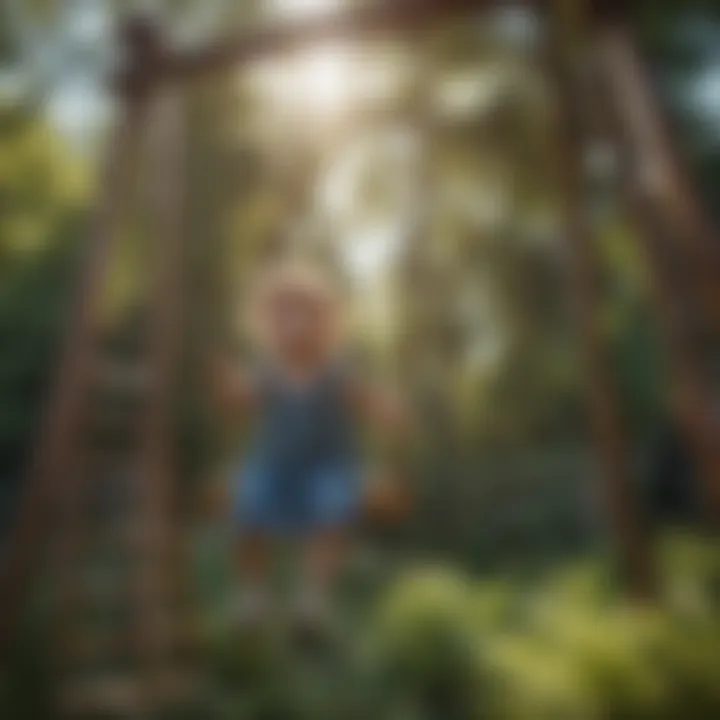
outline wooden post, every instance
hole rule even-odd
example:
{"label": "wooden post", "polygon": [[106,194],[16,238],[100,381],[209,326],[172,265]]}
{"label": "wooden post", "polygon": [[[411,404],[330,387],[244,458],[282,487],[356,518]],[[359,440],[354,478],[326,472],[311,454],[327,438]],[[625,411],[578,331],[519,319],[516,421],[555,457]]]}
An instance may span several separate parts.
{"label": "wooden post", "polygon": [[[630,34],[621,25],[606,23],[604,15],[592,27],[595,81],[594,93],[607,131],[617,148],[624,192],[651,275],[653,296],[658,321],[671,366],[673,386],[671,394],[672,409],[688,447],[694,453],[706,501],[706,517],[715,528],[720,527],[720,428],[714,407],[710,381],[697,348],[693,330],[704,320],[715,324],[713,313],[718,307],[709,291],[713,292],[709,272],[717,286],[716,250],[710,226],[681,171],[681,166],[651,94],[640,72]],[[699,295],[701,308],[688,303]],[[688,318],[688,311],[700,314],[700,318]],[[629,83],[640,83],[633,92]]]}
{"label": "wooden post", "polygon": [[147,533],[147,551],[140,560],[141,626],[149,679],[153,683],[162,681],[162,665],[177,629],[171,626],[177,619],[171,603],[176,576],[175,559],[171,552],[176,549],[178,528],[174,516],[174,496],[172,484],[176,468],[174,449],[176,434],[174,405],[181,340],[181,318],[183,250],[181,239],[182,218],[181,203],[183,161],[181,104],[179,98],[168,93],[157,98],[157,125],[154,129],[156,172],[149,172],[153,182],[155,259],[154,287],[151,294],[149,348],[150,398],[141,433],[142,441],[140,464],[143,480],[143,505],[141,512]]}
{"label": "wooden post", "polygon": [[683,244],[683,256],[693,280],[692,290],[701,301],[715,332],[720,331],[720,285],[717,281],[720,271],[720,238],[699,197],[681,153],[672,135],[670,124],[635,39],[627,13],[629,4],[615,0],[590,0],[594,40],[609,92],[609,99],[624,129],[626,146],[632,147],[637,165],[637,181],[641,183],[648,203],[654,206],[654,211]]}
{"label": "wooden post", "polygon": [[542,58],[544,69],[551,83],[556,103],[556,142],[559,155],[559,178],[566,233],[573,260],[573,283],[587,377],[592,424],[601,465],[606,511],[616,545],[621,568],[632,596],[641,600],[651,599],[656,593],[655,571],[650,542],[634,483],[627,432],[623,425],[616,378],[600,326],[601,294],[597,272],[598,259],[594,250],[595,241],[588,217],[582,164],[584,136],[579,106],[563,49],[563,42],[552,7],[545,8],[546,30]]}

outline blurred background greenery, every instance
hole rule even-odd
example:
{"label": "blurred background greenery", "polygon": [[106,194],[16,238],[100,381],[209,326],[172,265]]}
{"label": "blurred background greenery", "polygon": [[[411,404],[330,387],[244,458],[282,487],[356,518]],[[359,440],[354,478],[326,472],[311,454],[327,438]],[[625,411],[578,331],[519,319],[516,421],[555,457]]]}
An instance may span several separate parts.
{"label": "blurred background greenery", "polygon": [[[715,543],[696,538],[698,515],[692,463],[668,415],[666,366],[649,305],[647,274],[618,194],[612,153],[600,146],[587,149],[602,275],[605,328],[618,371],[638,484],[662,542],[663,599],[648,609],[627,605],[618,589],[595,485],[598,471],[590,442],[552,140],[553,114],[546,81],[531,52],[540,32],[533,14],[514,8],[445,24],[409,38],[319,48],[193,83],[187,94],[188,137],[185,206],[184,381],[178,402],[181,491],[193,543],[199,612],[207,641],[211,690],[198,717],[239,718],[599,718],[707,718],[720,716],[720,557]],[[216,620],[233,587],[225,523],[198,511],[238,445],[236,430],[217,426],[205,410],[198,366],[205,346],[232,334],[234,297],[263,251],[290,236],[324,254],[346,275],[356,301],[358,355],[377,372],[400,378],[422,419],[422,439],[398,460],[414,489],[413,517],[401,527],[376,529],[363,540],[343,591],[348,637],[341,662],[312,664],[294,657],[282,643],[241,644]],[[3,0],[0,17],[0,536],[7,529],[33,446],[62,334],[107,133],[117,110],[105,80],[118,58],[114,24],[128,7],[114,0]],[[634,2],[634,23],[708,207],[720,208],[720,6],[716,1]],[[329,1],[172,0],[147,4],[174,43],[191,46],[227,30],[326,8]],[[130,217],[104,295],[108,328],[131,324],[149,286],[147,232],[141,218]],[[49,717],[43,698],[43,656],[41,639],[26,646],[0,693],[8,718]]]}

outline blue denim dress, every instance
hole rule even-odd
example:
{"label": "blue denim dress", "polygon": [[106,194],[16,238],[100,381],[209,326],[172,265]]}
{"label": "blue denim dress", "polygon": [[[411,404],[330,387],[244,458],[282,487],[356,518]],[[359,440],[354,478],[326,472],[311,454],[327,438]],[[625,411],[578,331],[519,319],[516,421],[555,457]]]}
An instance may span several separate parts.
{"label": "blue denim dress", "polygon": [[345,374],[337,367],[331,367],[310,385],[299,388],[291,387],[278,373],[268,373],[258,382],[261,401],[259,424],[245,461],[241,466],[237,480],[235,514],[242,528],[247,531],[270,532],[308,532],[344,525],[353,519],[360,502],[360,474],[355,423],[343,389]]}

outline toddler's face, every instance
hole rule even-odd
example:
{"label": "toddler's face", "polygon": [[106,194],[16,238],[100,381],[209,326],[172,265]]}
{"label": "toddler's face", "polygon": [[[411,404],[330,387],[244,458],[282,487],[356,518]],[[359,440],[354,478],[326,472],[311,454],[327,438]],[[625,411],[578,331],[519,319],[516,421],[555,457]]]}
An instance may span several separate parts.
{"label": "toddler's face", "polygon": [[319,363],[326,359],[332,343],[334,320],[334,310],[332,298],[328,295],[315,289],[298,285],[289,285],[275,289],[269,296],[265,305],[265,323],[268,333],[268,339],[273,351],[282,361],[307,364]]}

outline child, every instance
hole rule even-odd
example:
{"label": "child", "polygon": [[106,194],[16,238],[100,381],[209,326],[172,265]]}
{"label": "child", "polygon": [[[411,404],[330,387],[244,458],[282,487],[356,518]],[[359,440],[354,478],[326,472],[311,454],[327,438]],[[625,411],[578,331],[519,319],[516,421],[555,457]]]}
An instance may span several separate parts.
{"label": "child", "polygon": [[249,336],[262,363],[253,377],[239,369],[217,366],[214,373],[215,385],[225,403],[252,413],[255,423],[251,444],[237,474],[234,510],[242,532],[238,560],[244,588],[238,609],[242,623],[254,624],[262,618],[268,605],[266,590],[270,543],[280,536],[292,536],[302,543],[303,558],[301,587],[296,609],[298,623],[311,629],[328,620],[328,595],[334,578],[343,561],[348,529],[361,507],[361,461],[357,434],[359,420],[369,420],[389,428],[399,428],[404,418],[399,403],[389,394],[370,388],[343,364],[347,343],[341,292],[320,268],[297,260],[280,262],[264,272],[251,292],[249,307]]}

